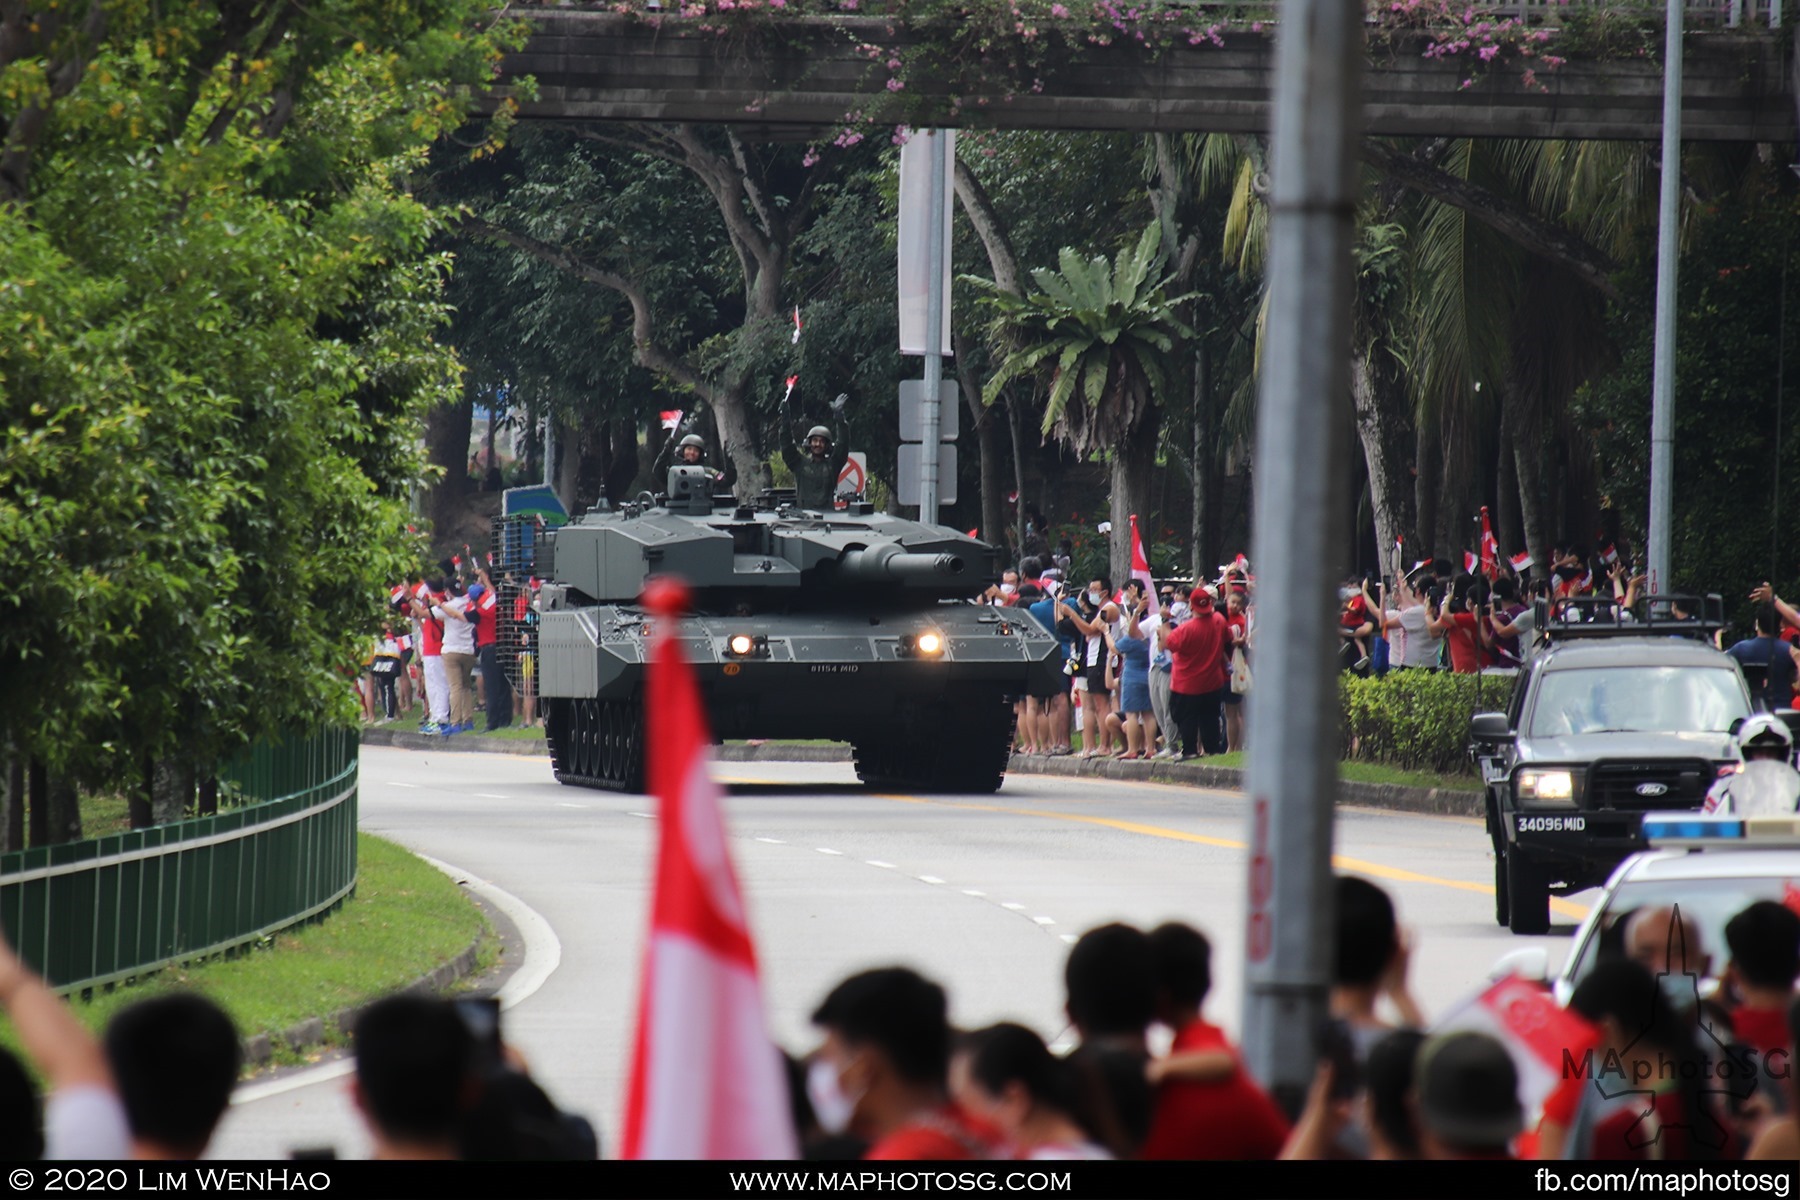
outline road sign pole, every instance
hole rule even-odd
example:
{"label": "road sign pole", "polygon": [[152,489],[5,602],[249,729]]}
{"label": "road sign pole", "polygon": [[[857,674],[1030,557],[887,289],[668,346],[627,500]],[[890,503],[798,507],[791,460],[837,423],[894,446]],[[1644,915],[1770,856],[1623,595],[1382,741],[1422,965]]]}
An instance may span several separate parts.
{"label": "road sign pole", "polygon": [[1352,0],[1287,0],[1279,27],[1272,143],[1268,341],[1262,360],[1256,449],[1254,561],[1257,573],[1257,685],[1249,698],[1250,839],[1243,1044],[1249,1070],[1290,1110],[1296,1108],[1317,1068],[1316,1032],[1326,1013],[1330,965],[1332,826],[1339,738],[1334,587],[1348,529],[1337,517],[1348,472],[1345,403],[1350,391],[1351,255],[1360,130],[1364,6]]}
{"label": "road sign pole", "polygon": [[938,454],[940,412],[938,395],[942,372],[946,240],[944,231],[949,173],[946,153],[949,137],[944,130],[934,130],[928,135],[930,169],[928,253],[929,267],[924,348],[923,444],[926,450],[920,454],[920,521],[934,525],[938,519],[939,497]]}
{"label": "road sign pole", "polygon": [[1654,336],[1648,563],[1652,590],[1671,591],[1674,587],[1671,571],[1672,536],[1673,426],[1681,142],[1681,116],[1684,0],[1667,0],[1657,275]]}

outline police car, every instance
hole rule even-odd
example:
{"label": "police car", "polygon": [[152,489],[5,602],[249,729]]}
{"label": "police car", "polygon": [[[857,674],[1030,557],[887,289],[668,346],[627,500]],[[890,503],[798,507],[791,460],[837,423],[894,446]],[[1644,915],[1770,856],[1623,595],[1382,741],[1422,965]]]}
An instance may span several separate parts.
{"label": "police car", "polygon": [[[1575,936],[1572,949],[1553,987],[1557,999],[1564,1004],[1604,951],[1630,952],[1625,938],[1662,940],[1663,958],[1672,974],[1693,973],[1700,988],[1713,986],[1727,959],[1723,930],[1730,919],[1757,900],[1800,904],[1800,816],[1723,817],[1694,814],[1650,814],[1642,817],[1642,835],[1652,848],[1632,855],[1615,869]],[[1646,930],[1631,930],[1630,918],[1637,913],[1657,914]]]}

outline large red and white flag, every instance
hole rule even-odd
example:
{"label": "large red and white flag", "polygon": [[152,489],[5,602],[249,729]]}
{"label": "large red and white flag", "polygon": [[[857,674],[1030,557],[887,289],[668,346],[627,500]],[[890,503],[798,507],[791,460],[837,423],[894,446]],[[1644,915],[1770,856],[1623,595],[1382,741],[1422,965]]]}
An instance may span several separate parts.
{"label": "large red and white flag", "polygon": [[1142,582],[1147,598],[1147,614],[1156,615],[1159,610],[1157,591],[1140,535],[1137,515],[1133,514],[1129,517],[1131,530],[1131,577]]}
{"label": "large red and white flag", "polygon": [[1480,540],[1480,557],[1482,573],[1492,582],[1498,575],[1499,545],[1491,527],[1489,511],[1486,506],[1482,506],[1480,512],[1481,533]]}
{"label": "large red and white flag", "polygon": [[1570,1062],[1579,1062],[1598,1039],[1596,1030],[1577,1014],[1560,1007],[1545,986],[1511,974],[1446,1013],[1433,1028],[1434,1033],[1469,1029],[1494,1037],[1509,1051],[1519,1075],[1518,1097],[1527,1114],[1536,1111],[1564,1078],[1566,1051]]}
{"label": "large red and white flag", "polygon": [[717,788],[707,769],[710,737],[694,674],[671,633],[674,616],[688,607],[685,587],[663,580],[646,589],[645,604],[661,618],[653,641],[646,696],[648,785],[659,804],[659,836],[651,920],[640,985],[639,1011],[621,1145],[625,1159],[792,1159],[797,1153],[784,1066],[766,1028],[754,948],[740,889],[730,859]]}

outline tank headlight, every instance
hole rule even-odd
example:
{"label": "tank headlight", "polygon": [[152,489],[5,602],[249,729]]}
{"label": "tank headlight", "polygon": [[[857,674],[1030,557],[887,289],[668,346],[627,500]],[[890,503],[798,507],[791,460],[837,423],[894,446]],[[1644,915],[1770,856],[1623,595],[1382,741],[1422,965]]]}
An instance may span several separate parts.
{"label": "tank headlight", "polygon": [[916,641],[917,650],[922,654],[929,655],[935,655],[941,652],[943,646],[941,637],[935,633],[928,632],[919,635]]}
{"label": "tank headlight", "polygon": [[729,652],[739,656],[748,656],[755,648],[754,640],[750,635],[742,634],[731,636],[728,642]]}

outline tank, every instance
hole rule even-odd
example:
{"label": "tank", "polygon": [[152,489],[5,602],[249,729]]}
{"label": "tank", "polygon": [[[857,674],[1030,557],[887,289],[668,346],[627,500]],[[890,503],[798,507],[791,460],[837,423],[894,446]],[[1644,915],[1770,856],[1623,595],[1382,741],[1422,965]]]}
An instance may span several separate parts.
{"label": "tank", "polygon": [[652,575],[679,577],[692,591],[694,611],[680,622],[678,638],[695,669],[716,738],[827,739],[850,743],[858,777],[873,788],[990,793],[1000,786],[1013,732],[1013,699],[1027,693],[1047,694],[1059,684],[1056,640],[1026,613],[973,602],[998,573],[998,550],[953,530],[877,512],[866,502],[836,513],[800,510],[780,492],[749,506],[713,493],[713,478],[702,466],[677,465],[668,474],[666,494],[584,516],[548,534],[534,565],[544,581],[536,607],[537,679],[555,774],[560,783],[641,792],[644,778],[644,687],[652,621],[637,599]]}

